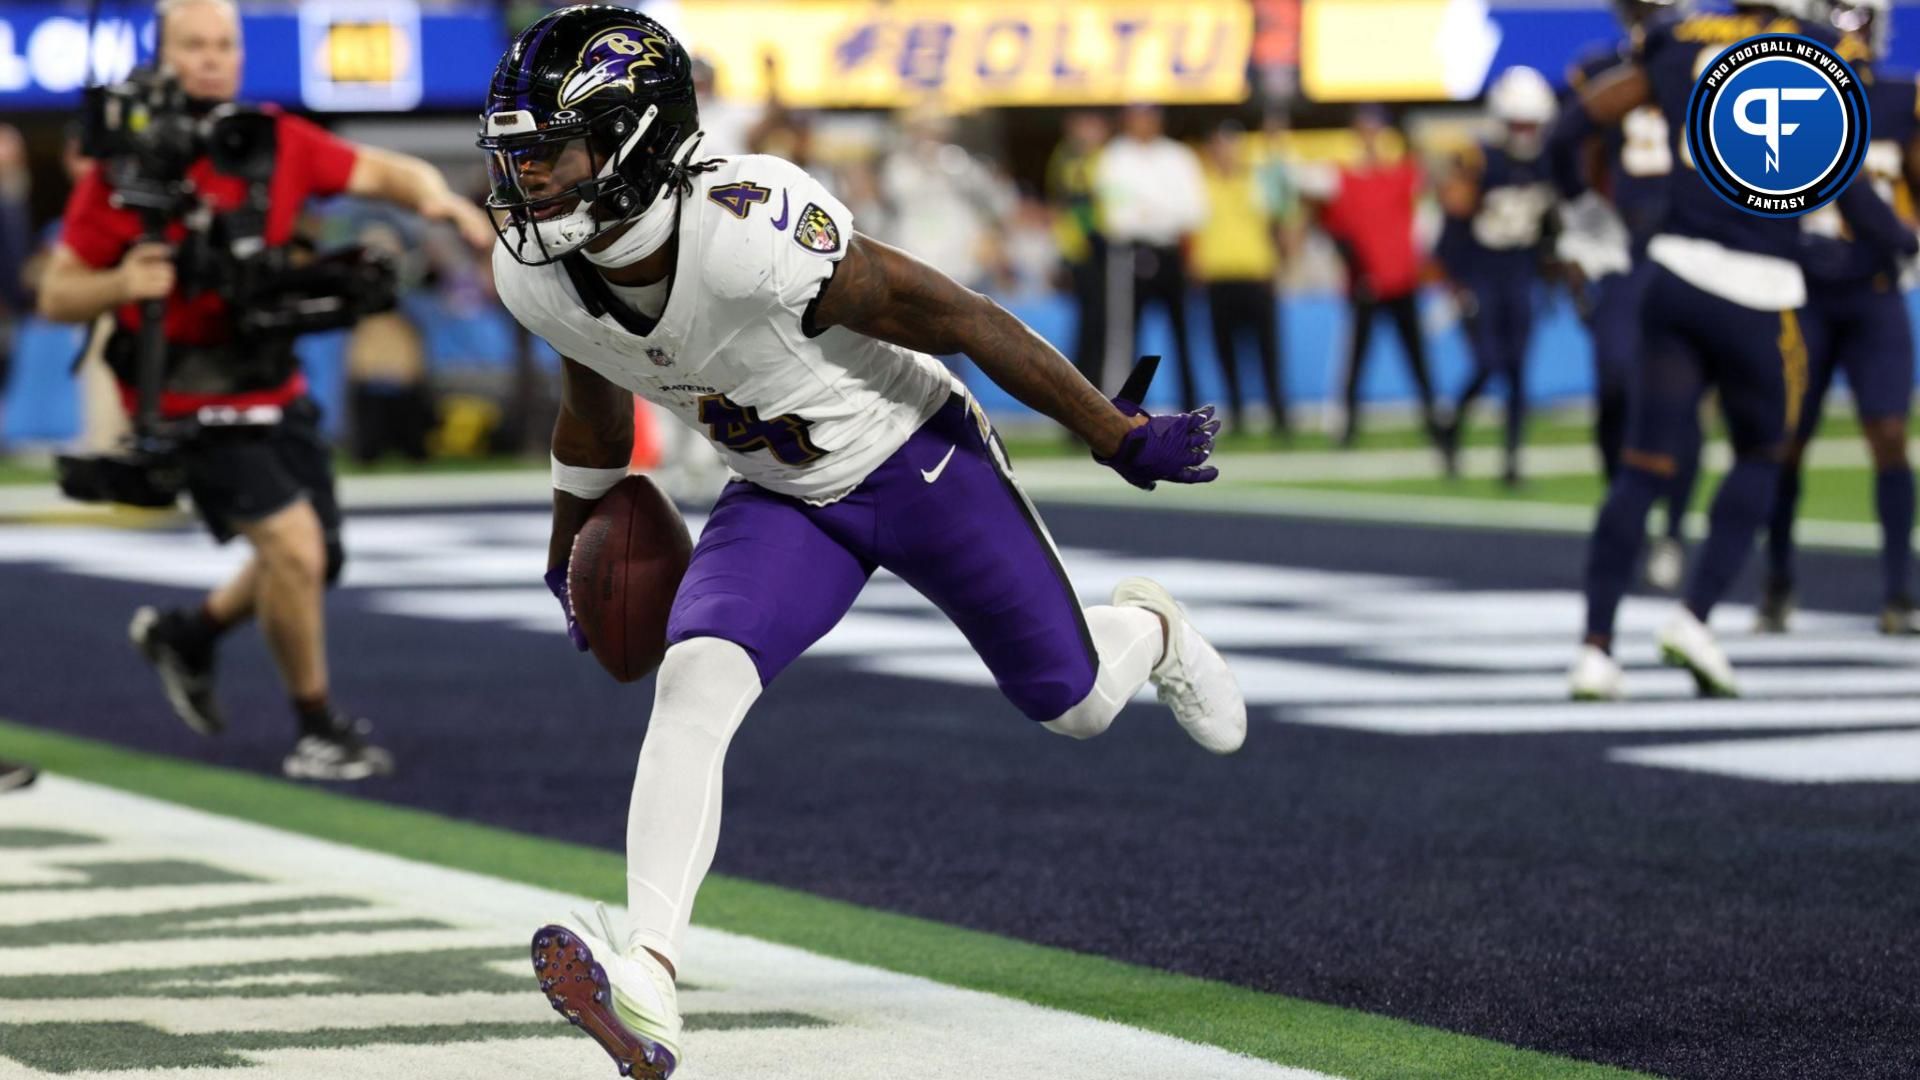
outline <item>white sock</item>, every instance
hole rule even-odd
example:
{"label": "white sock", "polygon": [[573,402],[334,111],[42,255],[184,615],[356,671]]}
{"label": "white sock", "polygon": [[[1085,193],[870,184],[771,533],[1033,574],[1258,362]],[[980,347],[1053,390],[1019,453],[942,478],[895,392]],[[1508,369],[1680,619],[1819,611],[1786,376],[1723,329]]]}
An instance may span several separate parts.
{"label": "white sock", "polygon": [[1082,739],[1091,738],[1105,732],[1118,713],[1146,681],[1165,650],[1165,627],[1158,615],[1138,607],[1102,606],[1086,608],[1085,615],[1100,661],[1094,686],[1082,701],[1057,718],[1043,723],[1050,731]]}
{"label": "white sock", "polygon": [[737,644],[715,638],[695,638],[672,646],[665,655],[657,679],[656,697],[634,782],[627,834],[627,869],[630,925],[629,954],[646,948],[665,957],[678,972],[682,946],[696,893],[713,862],[719,836],[723,763],[729,742],[763,687],[750,656]]}

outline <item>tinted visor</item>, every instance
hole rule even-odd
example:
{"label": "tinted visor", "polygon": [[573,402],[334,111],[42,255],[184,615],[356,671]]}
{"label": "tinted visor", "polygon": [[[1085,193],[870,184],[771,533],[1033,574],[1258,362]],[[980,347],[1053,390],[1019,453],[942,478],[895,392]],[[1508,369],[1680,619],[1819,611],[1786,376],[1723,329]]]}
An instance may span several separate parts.
{"label": "tinted visor", "polygon": [[581,199],[595,198],[595,181],[605,165],[605,158],[597,153],[590,138],[577,137],[503,145],[488,151],[487,159],[491,192],[490,205],[541,221],[568,211]]}

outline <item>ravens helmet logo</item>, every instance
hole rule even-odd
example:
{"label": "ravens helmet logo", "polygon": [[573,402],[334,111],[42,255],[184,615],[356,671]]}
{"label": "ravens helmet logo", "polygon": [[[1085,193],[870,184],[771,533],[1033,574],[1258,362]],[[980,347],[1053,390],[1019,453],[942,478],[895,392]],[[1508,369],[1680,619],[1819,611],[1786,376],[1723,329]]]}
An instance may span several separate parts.
{"label": "ravens helmet logo", "polygon": [[637,27],[616,27],[593,36],[582,49],[575,69],[566,77],[558,95],[557,103],[561,109],[569,108],[609,87],[624,85],[630,92],[636,89],[636,68],[651,67],[663,57],[667,42],[664,38]]}

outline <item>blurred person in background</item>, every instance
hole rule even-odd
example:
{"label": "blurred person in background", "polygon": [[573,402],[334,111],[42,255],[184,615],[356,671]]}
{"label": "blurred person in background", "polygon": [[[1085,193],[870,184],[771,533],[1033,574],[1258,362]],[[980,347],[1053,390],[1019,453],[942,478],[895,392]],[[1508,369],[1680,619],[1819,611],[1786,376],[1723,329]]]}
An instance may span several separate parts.
{"label": "blurred person in background", "polygon": [[[28,262],[34,250],[30,210],[31,180],[24,138],[12,125],[0,124],[0,401],[4,401],[9,386],[17,324],[32,311],[32,297],[27,284]],[[0,429],[0,449],[4,448],[7,433]]]}
{"label": "blurred person in background", "polygon": [[1203,173],[1207,202],[1207,218],[1193,239],[1192,256],[1195,275],[1205,286],[1214,345],[1226,382],[1232,430],[1248,432],[1243,381],[1239,358],[1240,347],[1249,337],[1256,351],[1273,434],[1277,439],[1290,434],[1282,377],[1278,327],[1279,311],[1275,279],[1279,269],[1278,214],[1251,163],[1245,132],[1236,123],[1221,124],[1207,142]]}
{"label": "blurred person in background", "polygon": [[[1881,529],[1881,609],[1877,626],[1884,635],[1920,634],[1912,603],[1911,570],[1916,492],[1907,446],[1915,374],[1913,328],[1901,280],[1907,252],[1845,221],[1840,204],[1832,203],[1804,217],[1799,260],[1808,282],[1808,298],[1800,317],[1810,362],[1805,399],[1781,469],[1767,540],[1767,581],[1756,627],[1760,632],[1785,633],[1795,604],[1795,547],[1793,532],[1801,491],[1803,457],[1819,426],[1836,371],[1844,371],[1873,470],[1872,501]],[[1908,176],[1920,158],[1916,81],[1881,69],[1868,87],[1871,142],[1860,175],[1889,207],[1913,207]],[[1867,46],[1876,62],[1884,59],[1891,36],[1890,0],[1835,0],[1834,25]],[[1899,223],[1910,234],[1911,213]]]}
{"label": "blurred person in background", "polygon": [[[365,317],[349,332],[344,353],[348,390],[350,449],[354,459],[366,465],[391,454],[416,463],[427,458],[427,439],[435,420],[434,404],[428,386],[428,355],[424,335],[407,309],[410,298],[392,310]],[[409,258],[409,245],[398,229],[384,222],[367,225],[359,234],[357,242],[370,251],[386,255],[402,268],[401,286],[417,300],[420,272],[416,261]]]}
{"label": "blurred person in background", "polygon": [[[76,346],[63,345],[34,353],[23,347],[18,355],[49,357],[80,382],[81,434],[75,448],[99,453],[118,446],[131,428],[120,397],[119,386],[104,360],[106,333],[82,336],[78,361],[68,361]],[[26,315],[35,322],[28,332],[71,332],[71,328],[50,326],[37,315],[37,294],[55,250],[60,246],[64,222],[59,217],[42,226],[22,273],[27,292],[36,298]],[[70,192],[95,164],[81,151],[78,120],[70,124],[62,146],[61,167]]]}
{"label": "blurred person in background", "polygon": [[717,94],[714,67],[705,59],[695,59],[694,64],[695,89],[702,106],[703,126],[701,152],[712,155],[734,156],[749,153],[749,137],[763,110],[761,106],[724,100]]}
{"label": "blurred person in background", "polygon": [[1449,463],[1454,462],[1473,403],[1496,375],[1505,381],[1507,390],[1503,480],[1508,487],[1518,486],[1526,409],[1525,366],[1534,323],[1534,293],[1556,197],[1542,153],[1545,133],[1556,112],[1555,95],[1544,77],[1531,67],[1515,66],[1501,75],[1488,93],[1488,111],[1496,130],[1493,138],[1467,148],[1440,187],[1440,201],[1446,217],[1439,257],[1456,290],[1474,360],[1475,372],[1455,403],[1446,433]]}
{"label": "blurred person in background", "polygon": [[[1650,103],[1630,111],[1616,127],[1596,128],[1576,102],[1583,88],[1632,57],[1633,44],[1651,21],[1672,18],[1682,7],[1673,0],[1618,0],[1614,11],[1627,35],[1586,48],[1567,72],[1568,98],[1560,110],[1549,145],[1550,166],[1564,200],[1559,212],[1558,260],[1567,273],[1592,342],[1595,377],[1595,441],[1609,485],[1618,476],[1626,434],[1628,385],[1641,353],[1640,311],[1654,267],[1646,252],[1664,214],[1675,162],[1675,141],[1662,111]],[[1650,543],[1644,569],[1646,583],[1669,593],[1679,588],[1685,573],[1684,524],[1698,474],[1700,444],[1698,439],[1676,456],[1676,470],[1664,498],[1664,527]]]}
{"label": "blurred person in background", "polygon": [[929,105],[915,108],[900,122],[901,139],[885,156],[878,171],[879,195],[887,213],[881,237],[972,288],[987,289],[1004,276],[1001,228],[1014,209],[1014,192],[990,169],[953,141],[953,119]]}
{"label": "blurred person in background", "polygon": [[[84,175],[67,204],[61,241],[50,257],[38,299],[40,314],[53,322],[86,323],[117,312],[117,330],[107,347],[130,407],[142,303],[165,300],[166,376],[158,408],[165,419],[195,424],[203,409],[278,410],[273,424],[199,428],[176,452],[194,504],[218,541],[244,535],[254,553],[237,575],[193,606],[165,611],[142,606],[128,629],[142,656],[153,665],[175,715],[197,732],[213,736],[226,727],[214,688],[216,646],[227,632],[257,616],[289,698],[299,734],[282,770],[299,778],[361,779],[391,771],[391,755],[365,741],[366,725],[333,706],[325,646],[324,594],[345,562],[331,456],[290,339],[235,340],[233,316],[219,294],[176,279],[174,245],[187,238],[184,222],[170,224],[166,243],[150,240],[140,214],[118,205],[103,167]],[[496,238],[487,215],[450,191],[439,171],[417,158],[346,142],[305,120],[273,111],[275,156],[271,178],[260,192],[201,158],[186,170],[199,202],[216,214],[230,213],[257,196],[266,198],[264,241],[270,246],[288,246],[300,208],[311,198],[343,193],[368,197],[456,226],[476,249],[486,250]],[[241,85],[242,41],[238,8],[229,0],[167,0],[159,5],[161,69],[178,79],[185,95],[205,108],[233,100]]]}
{"label": "blurred person in background", "polygon": [[780,157],[805,167],[812,163],[812,119],[807,113],[788,107],[779,95],[779,66],[776,56],[770,52],[763,57],[764,78],[767,100],[760,118],[747,132],[745,152]]}
{"label": "blurred person in background", "polygon": [[1416,299],[1424,260],[1415,237],[1415,218],[1425,179],[1417,162],[1405,152],[1390,156],[1387,140],[1394,133],[1387,113],[1371,105],[1357,110],[1351,127],[1360,147],[1358,161],[1339,168],[1334,190],[1319,213],[1322,227],[1342,255],[1348,271],[1351,323],[1350,343],[1344,383],[1345,420],[1339,441],[1342,447],[1354,447],[1360,431],[1359,394],[1375,317],[1385,311],[1398,334],[1418,396],[1424,427],[1437,448],[1448,450],[1443,429],[1437,417]]}
{"label": "blurred person in background", "polygon": [[[1061,280],[1062,260],[1059,249],[1055,215],[1047,204],[1037,197],[1023,192],[1017,195],[1014,210],[1002,228],[1001,275],[995,284],[996,291],[1004,296],[1017,298],[1045,296],[1057,292]],[[1009,190],[1018,190],[1010,180],[1003,180]]]}
{"label": "blurred person in background", "polygon": [[1291,120],[1284,111],[1276,108],[1265,112],[1253,156],[1256,179],[1275,225],[1274,232],[1283,275],[1293,264],[1302,246],[1302,209],[1306,194],[1295,162],[1288,151]]}
{"label": "blurred person in background", "polygon": [[1140,323],[1148,305],[1157,304],[1165,309],[1171,326],[1180,377],[1179,400],[1184,411],[1197,409],[1198,392],[1188,336],[1187,302],[1188,286],[1183,246],[1206,218],[1206,195],[1197,156],[1190,148],[1164,135],[1162,111],[1154,105],[1136,104],[1126,110],[1121,133],[1102,150],[1096,168],[1098,215],[1110,246],[1107,304],[1109,356],[1129,357],[1135,352]]}
{"label": "blurred person in background", "polygon": [[[1585,569],[1586,627],[1568,676],[1570,696],[1579,700],[1616,700],[1623,695],[1623,669],[1613,652],[1618,611],[1638,562],[1651,506],[1671,487],[1676,455],[1699,437],[1701,399],[1715,389],[1734,455],[1712,501],[1707,535],[1690,569],[1682,600],[1656,633],[1662,661],[1689,671],[1701,697],[1739,696],[1734,670],[1708,625],[1712,613],[1736,583],[1773,508],[1783,454],[1798,426],[1810,356],[1800,314],[1810,296],[1801,257],[1805,221],[1752,215],[1724,198],[1694,169],[1681,169],[1668,188],[1667,208],[1648,254],[1657,265],[1642,307],[1643,353],[1630,386],[1629,429],[1619,471],[1594,522]],[[1578,103],[1597,127],[1614,126],[1643,104],[1658,104],[1674,134],[1684,131],[1697,84],[1697,60],[1763,32],[1805,35],[1831,48],[1840,42],[1832,27],[1772,5],[1741,4],[1732,15],[1715,12],[1648,24],[1635,43],[1632,60],[1583,87]],[[1863,172],[1833,197],[1851,234],[1912,256],[1920,247]]]}
{"label": "blurred person in background", "polygon": [[1100,153],[1111,132],[1106,116],[1094,110],[1078,110],[1065,117],[1064,137],[1050,156],[1046,176],[1046,197],[1054,215],[1056,240],[1075,306],[1074,342],[1071,352],[1076,368],[1094,386],[1106,387],[1107,260],[1108,245],[1101,231],[1096,205],[1096,171]]}

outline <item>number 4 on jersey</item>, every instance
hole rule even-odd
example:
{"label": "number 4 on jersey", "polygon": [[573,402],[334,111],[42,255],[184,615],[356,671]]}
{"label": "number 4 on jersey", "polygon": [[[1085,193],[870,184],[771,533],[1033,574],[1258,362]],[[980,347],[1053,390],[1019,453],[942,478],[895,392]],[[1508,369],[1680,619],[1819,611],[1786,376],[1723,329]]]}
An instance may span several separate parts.
{"label": "number 4 on jersey", "polygon": [[711,441],[742,454],[764,449],[782,464],[793,466],[806,465],[825,455],[825,451],[811,443],[808,433],[812,422],[796,415],[787,414],[763,421],[754,407],[738,405],[719,393],[701,396],[697,404],[697,419],[708,425]]}
{"label": "number 4 on jersey", "polygon": [[730,212],[737,218],[744,219],[755,204],[768,202],[771,189],[752,183],[742,182],[715,187],[709,191],[708,198]]}

